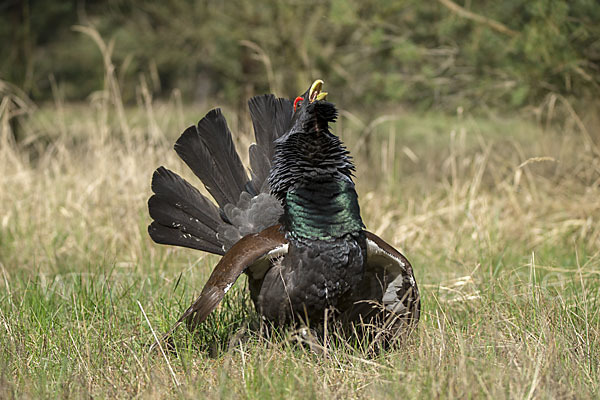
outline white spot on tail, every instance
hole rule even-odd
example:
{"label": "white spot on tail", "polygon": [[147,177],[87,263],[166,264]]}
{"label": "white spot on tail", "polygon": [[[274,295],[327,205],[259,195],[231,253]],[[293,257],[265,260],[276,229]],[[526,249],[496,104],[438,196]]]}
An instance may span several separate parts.
{"label": "white spot on tail", "polygon": [[230,283],[226,285],[224,289],[223,288],[224,293],[226,293],[230,290],[233,285],[233,283]]}

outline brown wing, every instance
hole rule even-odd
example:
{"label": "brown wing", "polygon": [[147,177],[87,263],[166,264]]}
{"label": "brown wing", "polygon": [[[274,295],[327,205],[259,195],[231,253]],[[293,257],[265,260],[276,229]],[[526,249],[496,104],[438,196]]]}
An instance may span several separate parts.
{"label": "brown wing", "polygon": [[273,257],[284,254],[287,250],[287,241],[281,231],[281,225],[275,225],[258,233],[245,236],[232,246],[216,266],[196,301],[188,308],[163,338],[168,338],[177,327],[187,320],[188,326],[191,330],[204,321],[210,313],[214,310],[237,279],[246,269],[265,257]]}

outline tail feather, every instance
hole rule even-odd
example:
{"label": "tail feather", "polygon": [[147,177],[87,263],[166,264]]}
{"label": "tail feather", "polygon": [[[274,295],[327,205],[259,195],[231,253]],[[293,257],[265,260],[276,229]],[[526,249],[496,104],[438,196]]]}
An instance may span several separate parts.
{"label": "tail feather", "polygon": [[180,176],[164,167],[159,167],[153,175],[151,187],[156,196],[167,198],[170,203],[182,209],[189,214],[203,220],[204,222],[215,230],[221,222],[219,214],[219,209],[207,198],[203,195],[193,186]]}
{"label": "tail feather", "polygon": [[280,202],[269,194],[268,176],[274,151],[274,140],[283,135],[291,123],[293,112],[292,101],[271,95],[255,96],[249,101],[250,111],[255,131],[256,143],[249,148],[252,181],[249,181],[233,142],[232,137],[224,117],[219,109],[212,110],[195,126],[187,128],[175,144],[175,151],[200,179],[217,203],[218,207],[182,178],[162,166],[155,171],[152,181],[153,194],[148,203],[150,215],[154,220],[148,228],[149,233],[154,242],[197,249],[221,255],[242,237],[250,233],[255,233],[277,223],[283,211]]}
{"label": "tail feather", "polygon": [[150,211],[150,215],[156,223],[167,227],[174,228],[215,245],[220,245],[216,238],[216,232],[212,229],[203,223],[197,218],[192,216],[173,204],[171,204],[164,198],[155,195],[150,198],[148,202],[148,206]]}
{"label": "tail feather", "polygon": [[148,227],[149,234],[155,243],[169,245],[173,245],[195,249],[224,256],[225,252],[222,247],[213,244],[186,233],[179,229],[167,227],[156,222],[152,222]]}
{"label": "tail feather", "polygon": [[282,136],[289,127],[293,116],[293,103],[288,99],[276,98],[273,94],[256,96],[249,100],[249,107],[255,133],[256,145],[250,148],[250,160],[251,168],[256,178],[253,182],[256,189],[261,190],[268,176],[274,152],[274,140]]}
{"label": "tail feather", "polygon": [[203,250],[218,254],[223,254],[222,245],[217,236],[219,225],[223,223],[220,217],[218,208],[195,188],[181,177],[165,168],[161,167],[155,171],[152,181],[152,188],[155,194],[149,199],[148,204],[150,216],[155,220],[149,227],[149,232],[152,239],[159,243],[166,244],[171,244]]}
{"label": "tail feather", "polygon": [[266,152],[255,144],[252,144],[249,148],[249,158],[252,169],[252,185],[256,193],[264,192],[268,192],[268,184],[266,185],[270,170],[270,159],[267,157]]}
{"label": "tail feather", "polygon": [[233,143],[232,137],[224,117],[219,109],[213,109],[195,126],[189,127],[176,142],[175,149],[177,153],[199,178],[221,207],[230,203],[236,203],[248,180],[242,163]]}

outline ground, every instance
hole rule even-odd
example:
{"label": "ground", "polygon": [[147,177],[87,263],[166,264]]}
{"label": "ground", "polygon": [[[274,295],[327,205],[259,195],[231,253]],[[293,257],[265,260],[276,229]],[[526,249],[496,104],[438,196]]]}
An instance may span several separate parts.
{"label": "ground", "polygon": [[[343,341],[333,333],[315,350],[298,344],[293,331],[283,331],[268,340],[251,331],[250,322],[255,316],[242,279],[195,337],[182,328],[175,334],[179,354],[148,353],[148,343],[171,325],[199,291],[219,258],[198,252],[153,244],[146,232],[151,174],[161,164],[199,183],[171,148],[178,135],[207,111],[207,106],[183,108],[174,103],[146,103],[122,109],[104,97],[92,97],[89,104],[52,104],[29,110],[32,116],[22,124],[19,144],[12,142],[7,118],[0,121],[0,397],[196,398],[200,396],[233,398],[595,398],[599,395],[600,159],[598,132],[566,106],[564,118],[534,118],[530,114],[474,116],[462,111],[453,116],[390,109],[369,125],[352,111],[343,111],[334,131],[347,143],[357,165],[356,179],[362,213],[367,227],[400,249],[412,262],[422,295],[422,315],[418,330],[403,343],[375,355],[368,342]],[[224,110],[244,158],[250,141],[248,116]]]}

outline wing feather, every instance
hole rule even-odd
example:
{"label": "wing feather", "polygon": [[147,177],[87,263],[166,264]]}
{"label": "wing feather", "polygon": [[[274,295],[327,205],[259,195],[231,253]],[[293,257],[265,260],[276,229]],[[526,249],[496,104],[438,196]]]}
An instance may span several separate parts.
{"label": "wing feather", "polygon": [[216,266],[204,287],[200,295],[194,302],[183,314],[163,338],[163,340],[167,339],[177,327],[186,321],[189,329],[193,330],[206,319],[209,314],[217,307],[236,280],[248,267],[275,253],[280,253],[282,248],[287,248],[287,241],[279,225],[274,225],[258,233],[245,236],[240,240],[224,255]]}
{"label": "wing feather", "polygon": [[417,285],[415,281],[411,264],[401,253],[376,235],[364,230],[367,241],[367,261],[365,273],[358,289],[349,302],[344,303],[343,318],[349,321],[361,321],[378,324],[382,323],[386,326],[403,326],[396,323],[403,320],[409,323],[418,322],[420,312],[420,299]]}
{"label": "wing feather", "polygon": [[381,295],[379,299],[388,311],[399,314],[411,320],[418,321],[420,314],[420,297],[417,285],[410,262],[397,250],[378,236],[365,230],[365,234],[367,241],[367,268],[366,275],[372,275],[383,285]]}

